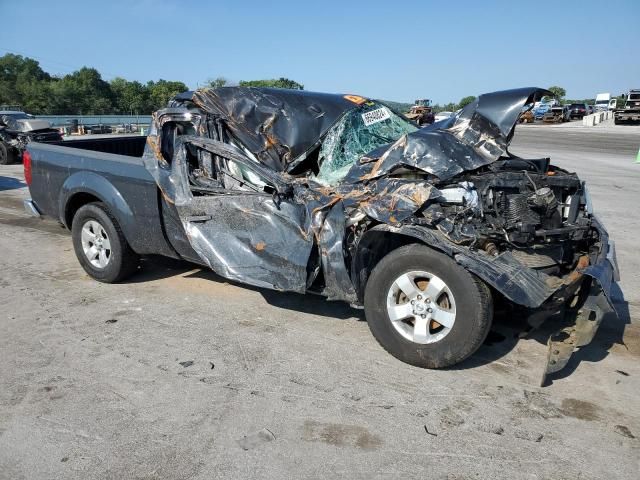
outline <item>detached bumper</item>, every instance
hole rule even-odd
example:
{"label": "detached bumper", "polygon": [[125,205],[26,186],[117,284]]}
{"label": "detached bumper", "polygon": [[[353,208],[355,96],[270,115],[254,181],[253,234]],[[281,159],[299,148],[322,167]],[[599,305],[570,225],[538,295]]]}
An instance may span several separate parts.
{"label": "detached bumper", "polygon": [[583,274],[590,277],[590,282],[585,285],[589,290],[581,305],[577,305],[575,311],[570,313],[569,324],[549,338],[548,345],[547,363],[542,379],[541,385],[544,385],[548,374],[559,371],[567,365],[574,351],[592,341],[603,319],[608,315],[616,315],[611,296],[611,290],[614,283],[619,280],[619,274],[614,243],[610,241],[607,232],[599,221],[594,218],[593,224],[600,234],[602,248],[598,257],[595,262],[584,269]]}
{"label": "detached bumper", "polygon": [[43,217],[41,213],[34,202],[30,199],[26,199],[23,203],[24,205],[25,211],[30,215],[38,218]]}

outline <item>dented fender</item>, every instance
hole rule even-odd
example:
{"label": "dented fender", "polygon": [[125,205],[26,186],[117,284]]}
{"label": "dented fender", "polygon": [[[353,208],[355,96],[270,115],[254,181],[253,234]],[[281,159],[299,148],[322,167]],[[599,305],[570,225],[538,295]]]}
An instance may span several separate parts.
{"label": "dented fender", "polygon": [[354,265],[354,278],[359,279],[359,284],[363,289],[362,275],[357,273],[362,269],[362,258],[364,251],[368,244],[367,236],[375,232],[387,232],[415,239],[453,258],[456,262],[494,288],[508,299],[517,304],[530,308],[538,308],[556,291],[562,286],[552,277],[544,273],[525,266],[521,263],[508,251],[494,257],[482,251],[472,250],[455,244],[446,239],[439,231],[427,227],[416,225],[404,225],[397,227],[380,224],[369,230],[362,238],[359,245],[359,254]]}

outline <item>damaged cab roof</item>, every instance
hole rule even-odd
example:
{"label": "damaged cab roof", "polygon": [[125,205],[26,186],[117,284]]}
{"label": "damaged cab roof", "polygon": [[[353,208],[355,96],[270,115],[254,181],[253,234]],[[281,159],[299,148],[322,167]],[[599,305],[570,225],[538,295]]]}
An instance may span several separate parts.
{"label": "damaged cab roof", "polygon": [[[285,89],[242,87],[222,87],[214,89],[203,89],[179,95],[171,104],[176,105],[191,103],[203,111],[221,119],[234,137],[263,164],[277,171],[293,171],[338,123],[353,112],[360,111],[361,125],[350,124],[349,128],[372,127],[376,119],[367,120],[366,113],[383,111],[377,117],[384,119],[399,117],[383,104],[360,96],[322,93]],[[534,102],[553,93],[540,88],[528,87],[481,95],[473,102],[446,121],[421,129],[413,128],[405,118],[406,125],[398,127],[394,133],[399,134],[393,141],[364,152],[360,144],[360,158],[351,158],[353,170],[345,173],[345,180],[350,183],[374,178],[387,174],[400,167],[413,168],[424,171],[444,180],[463,172],[475,169],[493,162],[505,154],[523,106]]]}

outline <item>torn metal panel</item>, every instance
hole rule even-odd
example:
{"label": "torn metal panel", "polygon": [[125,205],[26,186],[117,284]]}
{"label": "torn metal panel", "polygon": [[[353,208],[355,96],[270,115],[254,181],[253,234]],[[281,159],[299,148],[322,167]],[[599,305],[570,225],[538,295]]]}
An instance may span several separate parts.
{"label": "torn metal panel", "polygon": [[324,293],[329,300],[342,300],[350,302],[357,302],[357,297],[356,292],[346,267],[343,241],[345,229],[345,217],[342,202],[339,202],[332,207],[324,218],[318,239],[323,270],[326,285]]}
{"label": "torn metal panel", "polygon": [[[286,201],[276,202],[271,194],[254,192],[213,190],[206,196],[194,196],[190,189],[187,161],[188,146],[195,145],[247,165],[269,179],[273,175],[258,164],[253,164],[235,147],[213,140],[190,136],[183,136],[177,140],[171,165],[156,160],[157,167],[151,170],[164,194],[173,201],[191,245],[205,263],[217,273],[226,278],[257,286],[281,290],[304,292],[306,288],[306,268],[313,243],[309,223],[304,206]],[[148,141],[150,148],[144,164],[151,163],[153,158],[162,158],[162,153],[156,148],[158,136],[150,135]]]}
{"label": "torn metal panel", "polygon": [[545,386],[548,375],[562,370],[568,363],[573,353],[592,341],[600,325],[606,316],[611,314],[615,315],[615,311],[612,306],[609,299],[599,284],[595,281],[590,288],[588,296],[577,312],[570,312],[571,319],[569,319],[570,324],[549,337],[548,342],[547,362],[541,380],[541,386]]}
{"label": "torn metal panel", "polygon": [[522,107],[540,100],[545,96],[554,97],[553,93],[547,90],[535,87],[526,87],[515,89],[499,91],[480,95],[475,101],[463,108],[457,117],[454,126],[461,123],[463,119],[470,119],[472,124],[483,119],[496,128],[499,135],[508,142],[513,134],[514,127],[520,115]]}
{"label": "torn metal panel", "polygon": [[600,221],[596,216],[592,216],[592,225],[598,232],[601,247],[597,257],[594,262],[585,269],[584,273],[597,281],[613,309],[613,302],[611,299],[611,292],[614,281],[620,281],[619,271],[615,251],[615,243],[609,239],[609,235]]}
{"label": "torn metal panel", "polygon": [[277,206],[270,195],[239,193],[235,195],[205,196],[196,197],[190,204],[177,207],[191,245],[211,269],[225,278],[260,287],[304,293],[307,287],[307,265],[313,244],[313,238],[299,228],[305,224],[305,208],[285,201]]}
{"label": "torn metal panel", "polygon": [[263,88],[223,87],[215,89],[202,89],[193,93],[192,101],[205,112],[221,117],[233,135],[264,164],[278,171],[292,169],[309,149],[317,145],[319,140],[344,112],[357,108],[358,103],[343,96],[294,90]]}
{"label": "torn metal panel", "polygon": [[492,162],[462,142],[451,133],[445,130],[431,130],[425,128],[403,136],[390,146],[381,147],[365,155],[348,173],[345,179],[346,183],[371,180],[392,174],[402,169],[419,170],[433,176],[435,181],[440,180],[447,180],[463,172],[473,170]]}
{"label": "torn metal panel", "polygon": [[164,127],[169,121],[176,122],[192,122],[196,129],[199,129],[201,117],[181,108],[167,108],[154,114],[150,131],[147,137],[147,145],[144,151],[142,159],[143,163],[156,182],[165,199],[170,203],[178,205],[190,202],[193,198],[188,181],[189,177],[186,161],[185,152],[175,149],[175,145],[171,144],[171,149],[163,148],[163,141],[167,145],[170,135],[168,131],[163,132]]}
{"label": "torn metal panel", "polygon": [[347,181],[368,180],[393,173],[402,167],[420,170],[434,176],[439,180],[447,180],[465,171],[471,171],[494,162],[507,153],[507,148],[523,106],[552,93],[545,90],[536,88],[524,88],[482,95],[448,120],[404,135],[393,144],[375,149],[363,157],[347,175]]}
{"label": "torn metal panel", "polygon": [[309,182],[305,182],[296,188],[296,196],[300,202],[315,202],[315,209],[324,209],[333,205],[337,202],[342,202],[346,211],[359,209],[372,219],[382,223],[397,224],[409,218],[428,201],[440,196],[439,191],[427,182],[396,178],[383,178],[371,182],[352,185],[348,184],[342,184],[335,186],[322,186]]}

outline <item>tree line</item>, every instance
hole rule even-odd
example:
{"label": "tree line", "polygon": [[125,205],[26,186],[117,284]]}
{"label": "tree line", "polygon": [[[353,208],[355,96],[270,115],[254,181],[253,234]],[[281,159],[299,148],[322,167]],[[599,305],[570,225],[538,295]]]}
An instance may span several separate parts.
{"label": "tree line", "polygon": [[[64,76],[51,75],[40,67],[39,62],[29,57],[8,53],[0,58],[0,105],[19,105],[26,111],[33,114],[88,115],[113,114],[149,114],[166,106],[168,100],[177,94],[188,90],[188,86],[182,82],[162,79],[143,83],[118,77],[108,81],[104,80],[95,68],[85,67]],[[296,89],[303,90],[305,86],[291,79],[282,77],[277,79],[243,80],[236,83],[240,86],[267,87]],[[448,111],[455,111],[474,101],[476,97],[468,96],[461,99],[458,103],[436,104],[432,106],[433,112]],[[215,88],[224,86],[237,85],[223,77],[206,80],[204,86]],[[549,88],[557,98],[563,99],[567,93],[563,87],[554,86]],[[386,102],[399,111],[408,111],[411,104],[396,102]],[[564,100],[568,103],[594,103],[593,98],[582,100]],[[624,102],[621,96],[618,103]]]}
{"label": "tree line", "polygon": [[[118,77],[106,82],[95,68],[85,67],[64,76],[51,75],[40,67],[39,62],[31,58],[9,53],[0,58],[0,105],[18,105],[31,114],[70,115],[135,114],[148,114],[166,106],[168,101],[177,94],[189,90],[188,86],[183,82],[160,79],[143,83]],[[238,85],[304,89],[303,85],[286,78],[275,79],[240,81]],[[225,78],[219,78],[207,81],[206,86],[214,87],[230,84]]]}

